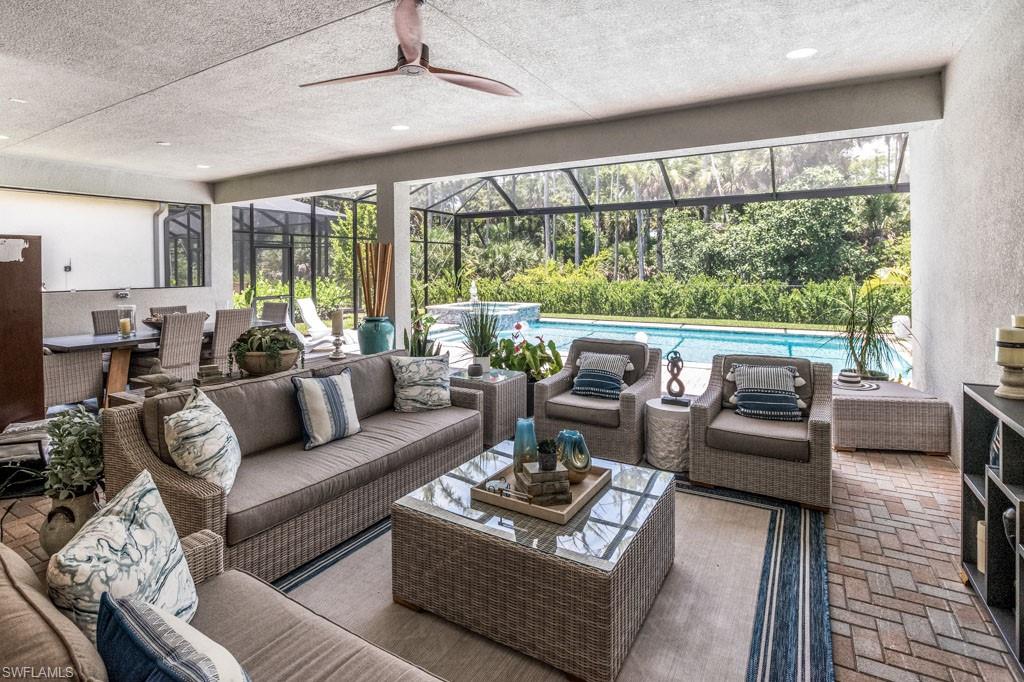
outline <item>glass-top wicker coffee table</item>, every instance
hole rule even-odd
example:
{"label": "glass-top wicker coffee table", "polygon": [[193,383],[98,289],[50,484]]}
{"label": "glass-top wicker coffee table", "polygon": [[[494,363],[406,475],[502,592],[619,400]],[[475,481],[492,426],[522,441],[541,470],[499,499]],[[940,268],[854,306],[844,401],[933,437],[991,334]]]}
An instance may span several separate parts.
{"label": "glass-top wicker coffee table", "polygon": [[471,500],[470,487],[487,479],[511,463],[511,442],[506,441],[402,498],[392,505],[393,597],[398,604],[431,612],[584,680],[614,680],[674,560],[674,487],[672,474],[636,466],[595,459],[595,463],[612,470],[612,482],[564,526]]}

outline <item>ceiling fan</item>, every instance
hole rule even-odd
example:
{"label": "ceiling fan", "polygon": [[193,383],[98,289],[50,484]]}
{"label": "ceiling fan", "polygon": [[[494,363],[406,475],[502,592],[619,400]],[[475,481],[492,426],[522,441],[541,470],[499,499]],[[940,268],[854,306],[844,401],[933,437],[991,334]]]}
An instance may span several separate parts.
{"label": "ceiling fan", "polygon": [[520,92],[511,86],[493,79],[434,66],[429,63],[429,47],[422,42],[422,23],[419,14],[419,6],[426,0],[396,0],[394,11],[394,26],[399,41],[398,54],[398,62],[394,68],[386,70],[330,79],[303,84],[299,87],[307,87],[359,81],[400,75],[411,76],[431,76],[452,84],[502,96],[521,96]]}

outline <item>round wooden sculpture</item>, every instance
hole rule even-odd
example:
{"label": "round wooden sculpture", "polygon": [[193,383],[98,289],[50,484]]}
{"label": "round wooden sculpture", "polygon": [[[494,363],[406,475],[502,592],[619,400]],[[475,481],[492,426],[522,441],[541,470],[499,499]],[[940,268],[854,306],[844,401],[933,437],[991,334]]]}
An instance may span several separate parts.
{"label": "round wooden sculpture", "polygon": [[684,365],[682,357],[678,351],[673,350],[666,355],[667,367],[670,377],[666,385],[666,389],[669,395],[676,397],[680,397],[684,395],[685,389],[684,383],[680,377]]}

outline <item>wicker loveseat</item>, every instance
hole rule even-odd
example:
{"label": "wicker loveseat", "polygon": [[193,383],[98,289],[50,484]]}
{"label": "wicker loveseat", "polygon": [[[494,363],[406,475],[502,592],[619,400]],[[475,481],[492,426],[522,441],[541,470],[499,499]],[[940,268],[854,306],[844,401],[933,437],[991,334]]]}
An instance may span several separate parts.
{"label": "wicker loveseat", "polygon": [[[387,679],[416,682],[439,679],[316,614],[255,577],[234,569],[224,573],[222,539],[210,531],[201,531],[182,539],[183,550],[199,596],[198,609],[191,621],[192,626],[227,649],[255,680],[266,680],[303,682],[338,679],[365,682]],[[108,679],[107,670],[97,650],[77,626],[52,604],[42,583],[25,561],[13,550],[0,543],[0,664],[8,671],[26,671],[24,678],[17,672],[8,673],[12,678],[35,679],[43,670],[60,671],[58,677],[91,682],[102,682]]]}
{"label": "wicker loveseat", "polygon": [[[188,390],[150,397],[142,404],[105,410],[102,419],[107,494],[115,494],[143,469],[149,469],[181,537],[206,528],[225,538],[226,565],[246,570],[266,580],[276,579],[388,516],[391,502],[482,452],[481,393],[469,389],[451,389],[453,407],[418,413],[393,412],[393,375],[387,353],[322,366],[314,370],[299,370],[210,387],[204,392],[224,411],[238,438],[243,458],[231,492],[180,471],[169,457],[163,435],[163,417],[180,410],[188,396]],[[307,451],[303,449],[301,417],[295,400],[292,376],[331,375],[350,367],[361,433]]]}
{"label": "wicker loveseat", "polygon": [[[799,358],[756,356],[718,356],[714,357],[708,389],[691,406],[691,459],[690,478],[695,483],[741,490],[792,501],[815,508],[828,509],[831,501],[831,442],[832,374],[831,366]],[[807,405],[806,416],[801,422],[766,421],[737,415],[734,410],[723,406],[735,390],[735,385],[726,378],[733,364],[795,366],[807,383],[796,390]]]}
{"label": "wicker loveseat", "polygon": [[[552,376],[536,383],[534,390],[534,414],[538,439],[552,438],[562,429],[578,430],[583,434],[592,455],[631,464],[640,462],[644,453],[644,412],[647,400],[659,396],[661,389],[661,353],[659,349],[651,349],[645,343],[585,338],[573,341],[566,359],[564,369]],[[618,400],[613,400],[573,395],[571,391],[578,368],[575,363],[584,351],[607,354],[624,354],[630,357],[632,368],[623,376],[627,387],[623,389]]]}

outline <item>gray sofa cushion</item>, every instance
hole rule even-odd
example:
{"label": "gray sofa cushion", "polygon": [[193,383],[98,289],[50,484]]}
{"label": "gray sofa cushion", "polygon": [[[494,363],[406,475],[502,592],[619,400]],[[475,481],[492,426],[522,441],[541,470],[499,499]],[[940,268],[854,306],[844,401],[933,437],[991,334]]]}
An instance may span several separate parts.
{"label": "gray sofa cushion", "polygon": [[734,411],[722,410],[708,426],[706,433],[706,441],[709,446],[717,449],[792,461],[807,462],[810,458],[810,447],[807,421],[793,422],[758,420],[736,414]]}
{"label": "gray sofa cushion", "polygon": [[611,428],[617,428],[620,423],[620,405],[618,400],[578,395],[568,392],[559,394],[548,400],[545,406],[545,413],[547,418]]}
{"label": "gray sofa cushion", "polygon": [[451,406],[445,409],[415,413],[386,412],[361,419],[362,432],[306,451],[299,440],[244,458],[232,490],[227,497],[226,542],[232,545],[258,534],[379,478],[423,456],[471,434],[481,426],[479,412]]}
{"label": "gray sofa cushion", "polygon": [[646,370],[649,354],[647,345],[640,342],[611,340],[591,338],[583,338],[572,341],[568,356],[565,360],[565,366],[570,368],[573,378],[579,372],[576,362],[582,352],[591,352],[603,354],[623,354],[629,356],[633,369],[626,371],[623,380],[628,385],[632,385],[643,375]]}
{"label": "gray sofa cushion", "polygon": [[108,679],[106,669],[98,652],[83,632],[54,606],[32,568],[13,550],[0,543],[0,663],[4,666],[29,666],[38,669],[43,665],[56,669],[74,669],[74,680],[104,681]]}
{"label": "gray sofa cushion", "polygon": [[313,377],[324,377],[338,374],[346,368],[351,369],[353,392],[356,404],[356,412],[360,420],[379,413],[393,410],[395,380],[390,361],[390,356],[404,356],[407,351],[398,350],[367,356],[360,356],[324,366],[314,368]]}
{"label": "gray sofa cushion", "polygon": [[795,388],[798,397],[803,400],[806,406],[801,409],[803,415],[808,416],[814,391],[812,362],[804,358],[737,355],[726,355],[723,360],[723,368],[722,372],[723,380],[722,392],[723,406],[732,410],[736,406],[728,401],[736,392],[736,383],[726,379],[733,364],[792,366],[796,368],[800,377],[804,379],[803,385]]}
{"label": "gray sofa cushion", "polygon": [[[291,377],[311,377],[311,370],[293,370],[264,377],[253,378],[202,388],[203,392],[223,411],[236,434],[243,457],[280,445],[300,441],[303,437],[303,427]],[[174,466],[165,442],[163,418],[182,409],[190,394],[190,389],[147,398],[143,405],[143,427],[148,443],[164,462]]]}
{"label": "gray sofa cushion", "polygon": [[201,604],[190,624],[232,653],[254,680],[273,680],[277,682],[312,682],[332,680],[355,682],[390,680],[402,682],[437,681],[434,676],[319,616],[258,579],[240,571],[231,570],[205,581],[198,586]]}

